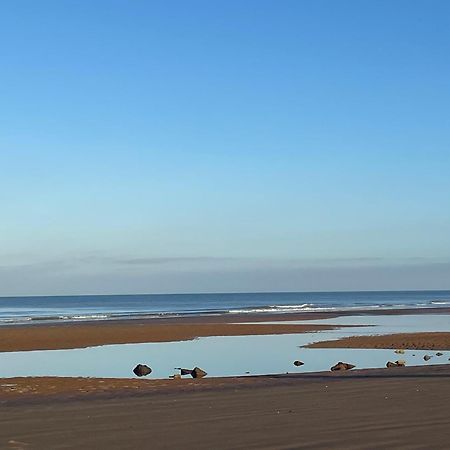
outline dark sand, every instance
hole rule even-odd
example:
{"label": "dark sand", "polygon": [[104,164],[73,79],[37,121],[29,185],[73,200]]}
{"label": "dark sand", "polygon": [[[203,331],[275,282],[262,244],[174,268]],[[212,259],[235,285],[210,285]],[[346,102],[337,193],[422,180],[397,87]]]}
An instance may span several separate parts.
{"label": "dark sand", "polygon": [[[87,383],[76,380],[35,379],[24,382],[38,385],[67,385],[64,389],[57,388],[57,394],[50,394],[47,389],[37,394],[11,395],[0,394],[2,405],[0,409],[0,447],[7,449],[130,449],[143,448],[166,449],[422,449],[448,449],[450,445],[450,366],[437,366],[368,370],[335,373],[229,379],[171,380],[158,382],[147,380],[91,380]],[[101,386],[104,392],[95,389],[88,393],[79,391],[81,385],[90,391],[89,384]],[[5,380],[1,383],[22,383],[17,379]],[[125,388],[137,384],[135,389]]]}

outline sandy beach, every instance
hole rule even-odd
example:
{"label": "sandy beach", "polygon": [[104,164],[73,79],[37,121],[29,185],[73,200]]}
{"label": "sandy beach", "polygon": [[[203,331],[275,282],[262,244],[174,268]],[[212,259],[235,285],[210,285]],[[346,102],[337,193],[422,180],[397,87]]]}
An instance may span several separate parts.
{"label": "sandy beach", "polygon": [[[415,368],[365,370],[343,373],[324,373],[286,376],[171,381],[117,380],[8,380],[10,384],[17,383],[21,386],[34,384],[39,393],[7,396],[1,392],[0,429],[0,446],[9,449],[57,449],[61,448],[86,449],[176,448],[227,449],[273,449],[312,448],[361,449],[386,448],[447,449],[450,437],[450,365]],[[53,394],[48,391],[50,386],[56,386]]]}
{"label": "sandy beach", "polygon": [[[8,449],[108,448],[113,449],[144,448],[265,449],[318,448],[356,449],[379,448],[447,448],[450,437],[450,364],[426,366],[278,375],[193,379],[143,379],[44,377],[0,378],[0,447]],[[294,314],[235,317],[220,316],[61,324],[57,325],[12,326],[0,328],[0,350],[5,351],[83,347],[115,343],[146,342],[161,342],[207,336],[298,333],[334,329],[334,325],[292,324],[285,321],[339,317],[347,314],[322,314]],[[327,348],[388,348],[450,350],[450,333],[396,333],[380,336],[353,336],[342,340],[321,342],[312,346]],[[431,310],[422,314],[449,312]],[[369,326],[371,312],[365,315]]]}

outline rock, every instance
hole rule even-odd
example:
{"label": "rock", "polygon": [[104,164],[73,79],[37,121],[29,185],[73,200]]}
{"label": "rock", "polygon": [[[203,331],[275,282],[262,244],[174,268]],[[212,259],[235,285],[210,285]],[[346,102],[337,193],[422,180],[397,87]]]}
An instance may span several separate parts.
{"label": "rock", "polygon": [[175,374],[173,375],[172,375],[168,378],[175,379],[181,379],[181,375],[179,374]]}
{"label": "rock", "polygon": [[199,367],[195,367],[191,372],[191,376],[194,378],[201,378],[207,375],[207,372],[206,372],[200,368]]}
{"label": "rock", "polygon": [[395,353],[398,354],[404,354],[405,352],[405,350],[403,349],[402,349],[395,350]]}
{"label": "rock", "polygon": [[330,368],[332,369],[329,370],[334,371],[342,371],[349,370],[355,367],[354,365],[347,363],[342,362],[338,362],[337,364]]}
{"label": "rock", "polygon": [[438,353],[437,351],[436,356],[443,356],[443,353],[439,352]]}
{"label": "rock", "polygon": [[431,356],[430,355],[426,355],[422,358],[426,361],[427,361],[431,359]]}
{"label": "rock", "polygon": [[304,362],[297,360],[293,362],[293,364],[298,367],[299,366],[305,365],[304,364]]}
{"label": "rock", "polygon": [[189,369],[179,368],[175,368],[176,370],[180,370],[180,374],[183,375],[190,375],[192,372],[193,371]]}
{"label": "rock", "polygon": [[387,368],[398,367],[405,367],[406,363],[404,360],[399,360],[394,362],[388,361],[386,365]]}
{"label": "rock", "polygon": [[152,371],[152,369],[146,365],[140,364],[138,364],[133,370],[134,374],[139,377],[145,376],[150,374]]}

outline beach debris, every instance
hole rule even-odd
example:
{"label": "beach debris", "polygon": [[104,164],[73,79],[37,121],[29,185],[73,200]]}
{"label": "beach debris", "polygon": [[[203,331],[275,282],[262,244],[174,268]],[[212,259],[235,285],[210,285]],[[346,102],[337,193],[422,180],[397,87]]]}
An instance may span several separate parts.
{"label": "beach debris", "polygon": [[395,350],[395,353],[398,354],[404,354],[405,352],[405,350],[403,349],[399,349]]}
{"label": "beach debris", "polygon": [[329,370],[334,371],[342,371],[349,370],[355,367],[356,366],[348,363],[345,363],[340,361]]}
{"label": "beach debris", "polygon": [[207,375],[207,372],[206,372],[200,368],[199,367],[195,367],[191,372],[191,376],[194,378],[201,378]]}
{"label": "beach debris", "polygon": [[443,353],[442,352],[438,352],[437,351],[436,356],[443,356]]}
{"label": "beach debris", "polygon": [[400,360],[393,362],[389,361],[386,363],[386,367],[388,368],[397,367],[405,367],[406,363],[404,360]]}
{"label": "beach debris", "polygon": [[134,374],[139,377],[145,376],[149,375],[152,371],[152,369],[146,365],[142,364],[138,364],[133,370]]}
{"label": "beach debris", "polygon": [[293,362],[293,364],[298,367],[299,366],[305,365],[304,364],[304,362],[297,360]]}
{"label": "beach debris", "polygon": [[426,355],[422,358],[426,361],[430,360],[432,356],[428,355]]}
{"label": "beach debris", "polygon": [[192,370],[191,369],[187,369],[178,367],[179,368],[175,368],[175,370],[180,370],[180,375],[190,375],[192,374]]}

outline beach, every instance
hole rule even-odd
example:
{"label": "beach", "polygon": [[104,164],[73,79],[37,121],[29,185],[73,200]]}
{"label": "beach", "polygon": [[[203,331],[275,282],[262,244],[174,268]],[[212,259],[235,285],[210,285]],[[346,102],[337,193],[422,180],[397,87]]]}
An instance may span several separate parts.
{"label": "beach", "polygon": [[[132,383],[115,381],[109,386],[107,380],[72,381],[54,394],[44,391],[37,395],[15,396],[8,400],[2,395],[0,442],[2,448],[19,449],[99,448],[118,449],[138,448],[263,449],[313,448],[360,449],[391,448],[448,449],[450,436],[449,418],[450,410],[450,366],[432,366],[424,368],[411,368],[364,370],[339,374],[331,373],[239,379],[212,379],[157,382],[136,380]],[[42,383],[64,384],[66,380],[47,380]],[[104,387],[90,391],[89,384]],[[140,385],[135,389],[130,389],[130,385]]]}
{"label": "beach", "polygon": [[[355,449],[378,448],[447,448],[450,437],[450,368],[447,351],[439,360],[442,364],[413,367],[363,369],[341,372],[288,373],[274,375],[165,379],[58,377],[12,377],[0,379],[0,447],[13,449],[40,448],[135,448],[139,446],[157,448],[268,448],[330,448]],[[376,317],[373,312],[359,311],[355,317],[346,312],[323,313],[231,316],[198,316],[179,318],[34,325],[0,327],[1,352],[42,349],[64,349],[111,344],[192,340],[204,336],[269,335],[320,333],[341,329],[347,318],[358,317],[369,325]],[[450,350],[450,331],[353,336],[309,345],[318,348],[402,349]],[[415,315],[417,310],[388,310],[385,317]],[[448,316],[448,309],[421,311],[422,317]],[[391,351],[393,360],[403,358]],[[313,322],[327,321],[326,326]]]}

